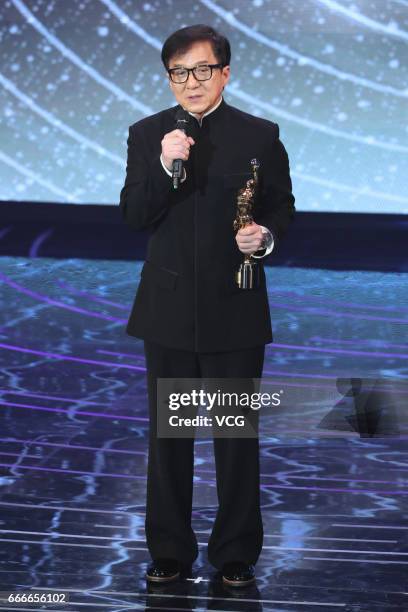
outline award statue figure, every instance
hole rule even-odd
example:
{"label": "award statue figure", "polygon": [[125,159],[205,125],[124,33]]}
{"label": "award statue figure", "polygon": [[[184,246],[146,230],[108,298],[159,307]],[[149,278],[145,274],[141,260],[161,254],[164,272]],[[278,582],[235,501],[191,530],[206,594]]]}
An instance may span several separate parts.
{"label": "award statue figure", "polygon": [[[259,163],[257,159],[252,159],[251,162],[253,177],[247,181],[246,185],[238,191],[237,200],[237,214],[233,224],[234,231],[237,231],[253,222],[252,211],[255,197],[258,185],[258,175]],[[259,287],[260,277],[258,264],[252,257],[252,255],[245,255],[244,260],[235,274],[235,279],[240,289],[254,289]]]}

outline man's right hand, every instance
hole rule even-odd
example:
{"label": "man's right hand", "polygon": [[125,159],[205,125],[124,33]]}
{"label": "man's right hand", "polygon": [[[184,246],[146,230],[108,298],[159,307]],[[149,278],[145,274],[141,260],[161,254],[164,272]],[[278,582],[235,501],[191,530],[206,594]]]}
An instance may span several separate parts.
{"label": "man's right hand", "polygon": [[161,142],[162,148],[162,156],[163,162],[170,172],[172,169],[173,161],[176,159],[188,160],[190,152],[190,146],[196,144],[192,137],[186,135],[181,129],[176,129],[164,135]]}

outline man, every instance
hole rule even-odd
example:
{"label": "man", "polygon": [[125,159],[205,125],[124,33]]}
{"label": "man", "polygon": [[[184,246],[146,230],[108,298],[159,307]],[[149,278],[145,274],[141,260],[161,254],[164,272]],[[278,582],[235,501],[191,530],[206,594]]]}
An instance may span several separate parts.
{"label": "man", "polygon": [[[175,580],[198,556],[197,540],[191,526],[194,439],[157,437],[157,378],[261,378],[265,344],[273,341],[264,272],[261,264],[261,283],[259,288],[244,291],[237,286],[234,276],[246,253],[259,259],[270,253],[283,236],[295,212],[287,154],[279,138],[279,127],[272,122],[252,116],[226,104],[221,94],[230,77],[230,46],[227,39],[208,26],[198,25],[179,29],[167,39],[162,50],[162,60],[168,75],[169,86],[179,104],[133,124],[129,130],[126,178],[120,199],[120,208],[126,222],[136,230],[148,228],[151,233],[140,283],[126,330],[129,335],[144,339],[148,386],[150,420],[145,537],[153,561],[145,574],[148,580],[157,582]],[[263,532],[259,490],[259,440],[255,438],[213,438],[219,507],[208,545],[208,559],[222,573],[224,583],[234,586],[245,586],[255,580],[254,566],[262,549]],[[249,161],[254,158],[259,159],[259,192],[253,212],[254,222],[234,235],[233,224],[237,207],[237,193],[251,176]],[[184,160],[184,171],[179,188],[174,191],[171,176],[174,159]],[[187,134],[175,128],[175,116],[180,107],[190,114]]]}

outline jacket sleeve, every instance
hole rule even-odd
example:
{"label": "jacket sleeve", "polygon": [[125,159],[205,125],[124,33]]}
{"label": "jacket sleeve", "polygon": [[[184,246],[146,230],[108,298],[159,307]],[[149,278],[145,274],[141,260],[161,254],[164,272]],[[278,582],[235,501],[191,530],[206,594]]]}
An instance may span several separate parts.
{"label": "jacket sleeve", "polygon": [[260,206],[256,221],[260,225],[267,227],[272,234],[276,248],[285,234],[291,221],[293,220],[296,210],[294,205],[295,199],[292,193],[292,184],[290,176],[289,162],[287,153],[284,146],[279,138],[279,127],[275,124],[276,129],[275,134],[275,138],[272,137],[267,149],[262,175],[260,198]]}
{"label": "jacket sleeve", "polygon": [[125,182],[120,194],[120,208],[123,218],[129,226],[136,230],[142,230],[157,222],[169,207],[172,188],[172,183],[171,179],[164,170],[160,158],[160,153],[149,160],[143,137],[143,130],[137,125],[130,126],[127,144],[127,161]]}

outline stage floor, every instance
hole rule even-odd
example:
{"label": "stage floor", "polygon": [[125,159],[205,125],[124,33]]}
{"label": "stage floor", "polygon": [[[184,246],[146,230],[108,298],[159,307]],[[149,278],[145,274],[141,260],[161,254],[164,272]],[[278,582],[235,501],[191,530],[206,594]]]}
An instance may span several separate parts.
{"label": "stage floor", "polygon": [[[1,318],[0,517],[0,591],[70,591],[70,605],[51,604],[40,609],[106,612],[125,610],[233,610],[264,611],[333,610],[377,612],[407,610],[408,528],[407,430],[400,412],[391,430],[370,436],[357,432],[334,408],[336,381],[352,376],[367,381],[391,381],[402,398],[408,367],[408,313],[407,274],[314,270],[278,267],[267,268],[274,342],[266,347],[265,375],[296,390],[301,399],[289,413],[261,418],[261,494],[265,545],[256,567],[257,585],[242,589],[226,589],[207,559],[206,546],[217,507],[212,439],[196,439],[193,526],[199,542],[199,555],[190,578],[163,588],[147,588],[144,573],[150,559],[144,539],[144,514],[148,426],[143,346],[140,340],[126,336],[125,327],[139,278],[141,262],[2,257],[0,263],[2,285]],[[326,410],[309,404],[311,390],[320,386],[327,400]],[[3,603],[0,610],[39,609]],[[332,428],[322,429],[318,424],[330,413]]]}

